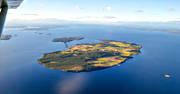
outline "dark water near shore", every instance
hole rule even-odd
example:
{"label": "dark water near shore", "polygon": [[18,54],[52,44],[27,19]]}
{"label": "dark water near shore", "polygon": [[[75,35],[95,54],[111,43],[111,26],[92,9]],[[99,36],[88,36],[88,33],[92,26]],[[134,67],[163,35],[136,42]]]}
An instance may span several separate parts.
{"label": "dark water near shore", "polygon": [[[180,68],[179,70],[180,64],[180,34],[174,34],[162,32],[152,31],[125,30],[118,27],[108,26],[76,26],[70,27],[56,28],[52,30],[33,31],[23,31],[19,28],[6,28],[4,34],[17,34],[17,36],[8,41],[0,41],[0,94],[180,94]],[[96,38],[97,39],[102,39],[122,41],[132,42],[137,44],[142,45],[141,53],[133,58],[118,66],[102,70],[91,72],[74,73],[59,71],[61,70],[52,70],[44,67],[37,62],[37,61],[43,54],[65,49],[65,45],[62,43],[55,43],[51,42],[53,38],[62,37],[67,36],[81,36],[86,38],[84,40],[76,41],[69,43],[69,47],[70,46],[81,43],[97,42]],[[163,76],[168,73],[171,77],[167,79]],[[42,33],[44,34],[37,34]]]}

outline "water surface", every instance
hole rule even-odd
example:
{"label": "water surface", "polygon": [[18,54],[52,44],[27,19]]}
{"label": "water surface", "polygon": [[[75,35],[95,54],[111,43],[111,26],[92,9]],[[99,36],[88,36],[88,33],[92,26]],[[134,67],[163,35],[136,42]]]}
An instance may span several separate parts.
{"label": "water surface", "polygon": [[[88,26],[82,26],[74,25],[76,26],[65,27],[61,27],[48,30],[42,30],[38,31],[34,30],[27,31],[20,28],[6,28],[4,34],[10,34],[14,35],[17,34],[17,36],[8,41],[0,41],[0,94],[180,94],[180,89],[179,91],[180,83],[180,73],[179,69],[180,63],[180,58],[179,60],[180,52],[179,48],[180,46],[180,34],[174,34],[162,32],[154,31],[131,30],[123,29],[119,28],[121,27],[107,26],[96,26],[92,25]],[[39,64],[37,61],[43,54],[66,49],[64,43],[53,43],[52,39],[59,37],[66,37],[69,36],[82,36],[86,39],[78,41],[74,41],[68,44],[70,46],[81,43],[99,42],[97,39],[115,40],[120,41],[132,42],[140,45],[143,47],[140,54],[129,60],[119,66],[117,66],[103,70],[96,71],[92,72],[85,72],[77,73],[65,72],[58,70],[54,70],[43,67],[43,65]],[[172,76],[169,78],[165,78],[164,75],[169,74]]]}

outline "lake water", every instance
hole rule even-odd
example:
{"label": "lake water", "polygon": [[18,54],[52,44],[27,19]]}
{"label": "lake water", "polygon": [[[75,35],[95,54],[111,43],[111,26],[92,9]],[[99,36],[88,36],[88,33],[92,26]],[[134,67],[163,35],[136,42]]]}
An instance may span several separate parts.
{"label": "lake water", "polygon": [[[6,28],[4,34],[18,35],[7,41],[0,41],[0,94],[180,94],[180,54],[180,34],[176,34],[154,31],[143,31],[122,29],[116,26],[90,25],[85,25],[81,26],[75,25],[73,26],[61,27],[48,30],[43,30],[39,31],[33,30],[22,30],[22,28]],[[86,38],[83,40],[70,42],[69,45],[70,46],[81,43],[97,42],[97,39],[102,39],[122,41],[132,42],[140,45],[143,47],[140,54],[129,60],[119,66],[112,67],[107,69],[90,72],[73,73],[71,72],[64,72],[60,70],[54,70],[46,68],[42,65],[37,62],[38,59],[44,55],[42,54],[66,49],[64,43],[55,43],[51,42],[53,38],[65,37],[68,36],[81,36]],[[172,77],[168,78],[163,77],[168,74]]]}

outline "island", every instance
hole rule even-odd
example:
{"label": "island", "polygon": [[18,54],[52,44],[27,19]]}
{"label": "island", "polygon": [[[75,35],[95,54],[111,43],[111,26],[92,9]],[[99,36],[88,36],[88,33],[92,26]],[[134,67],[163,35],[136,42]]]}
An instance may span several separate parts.
{"label": "island", "polygon": [[12,35],[2,35],[1,38],[1,40],[10,40],[12,37]]}
{"label": "island", "polygon": [[64,37],[60,38],[56,38],[51,41],[54,42],[63,42],[65,45],[67,49],[68,47],[67,43],[75,40],[81,40],[85,38],[83,37]]}
{"label": "island", "polygon": [[60,70],[68,72],[88,72],[103,69],[118,65],[126,61],[127,59],[132,58],[133,55],[138,55],[136,54],[140,53],[141,46],[133,43],[122,42],[118,41],[110,40],[101,40],[101,42],[97,43],[78,44],[74,46],[70,47],[66,50],[49,53],[44,54],[43,57],[38,60],[40,64],[44,64],[43,65],[48,68]]}

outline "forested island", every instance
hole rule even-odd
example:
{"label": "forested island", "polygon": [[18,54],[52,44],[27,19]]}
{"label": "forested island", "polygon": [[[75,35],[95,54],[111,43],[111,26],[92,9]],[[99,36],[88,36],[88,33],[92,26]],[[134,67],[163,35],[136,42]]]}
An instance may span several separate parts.
{"label": "forested island", "polygon": [[44,56],[38,60],[41,63],[39,64],[43,64],[45,67],[53,69],[56,69],[69,72],[78,72],[93,71],[102,69],[118,65],[126,61],[127,59],[132,58],[132,55],[136,55],[140,52],[141,46],[133,43],[122,42],[118,41],[108,40],[101,40],[101,42],[97,43],[79,44],[68,48],[67,50],[44,54]]}
{"label": "forested island", "polygon": [[63,37],[61,38],[56,38],[51,41],[54,42],[63,42],[68,49],[68,44],[66,43],[76,40],[81,40],[85,38],[83,37]]}
{"label": "forested island", "polygon": [[85,38],[83,37],[63,37],[61,38],[56,38],[51,41],[56,42],[64,42],[65,43],[70,42],[76,40],[81,40]]}

